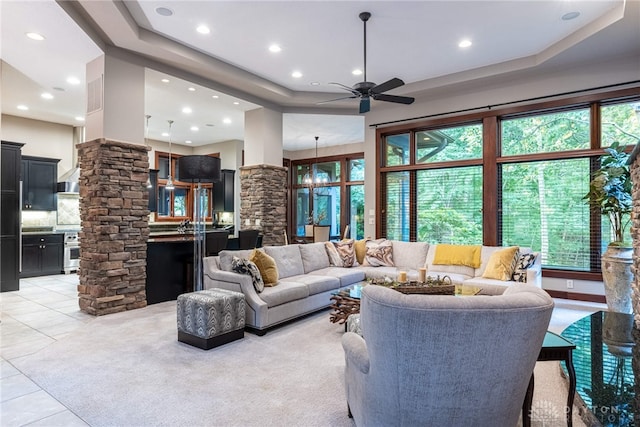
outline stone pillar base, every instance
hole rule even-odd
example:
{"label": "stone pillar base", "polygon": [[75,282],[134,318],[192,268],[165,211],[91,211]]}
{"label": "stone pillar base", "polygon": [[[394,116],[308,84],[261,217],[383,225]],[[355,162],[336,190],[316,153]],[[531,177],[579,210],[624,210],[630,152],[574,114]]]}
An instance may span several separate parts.
{"label": "stone pillar base", "polygon": [[146,306],[146,255],[149,233],[148,214],[148,191],[146,187],[149,167],[147,147],[103,139],[97,139],[77,145],[80,164],[80,215],[81,219],[79,284],[78,288],[80,309],[88,314],[101,315],[139,308]]}
{"label": "stone pillar base", "polygon": [[[241,201],[240,212],[240,229],[259,229],[263,235],[263,245],[283,245],[286,226],[287,198],[287,168],[264,164],[260,165],[244,166],[240,168]],[[250,225],[245,225],[248,219]]]}

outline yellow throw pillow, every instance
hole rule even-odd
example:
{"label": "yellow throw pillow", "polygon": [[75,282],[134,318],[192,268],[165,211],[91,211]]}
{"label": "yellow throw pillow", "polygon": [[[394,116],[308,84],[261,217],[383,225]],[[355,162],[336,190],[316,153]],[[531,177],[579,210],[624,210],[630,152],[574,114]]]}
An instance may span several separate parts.
{"label": "yellow throw pillow", "polygon": [[511,280],[518,257],[519,247],[515,246],[516,247],[510,247],[493,252],[490,257],[482,277],[485,278],[501,280],[506,281]]}
{"label": "yellow throw pillow", "polygon": [[355,254],[358,264],[363,265],[366,253],[366,242],[370,239],[366,238],[359,240],[355,241],[354,246]]}
{"label": "yellow throw pillow", "polygon": [[264,252],[257,249],[254,249],[249,258],[249,261],[255,263],[259,270],[263,280],[265,286],[274,286],[277,284],[279,277],[277,266],[275,260],[270,256]]}
{"label": "yellow throw pillow", "polygon": [[438,244],[436,247],[433,264],[444,265],[462,265],[474,268],[480,267],[481,263],[481,245],[462,245]]}

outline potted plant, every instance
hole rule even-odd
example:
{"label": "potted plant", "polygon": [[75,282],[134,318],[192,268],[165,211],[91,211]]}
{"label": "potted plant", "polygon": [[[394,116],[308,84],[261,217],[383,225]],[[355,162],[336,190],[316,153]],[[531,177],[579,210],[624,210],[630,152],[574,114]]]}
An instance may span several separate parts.
{"label": "potted plant", "polygon": [[606,215],[609,219],[614,238],[601,258],[602,271],[607,304],[610,311],[631,313],[631,283],[634,277],[631,271],[632,259],[632,247],[625,233],[630,221],[629,215],[632,210],[632,181],[628,163],[629,155],[618,142],[613,142],[610,147],[605,149],[605,154],[600,157],[600,168],[595,171],[589,186],[589,191],[584,197],[592,207],[598,208],[602,215]]}

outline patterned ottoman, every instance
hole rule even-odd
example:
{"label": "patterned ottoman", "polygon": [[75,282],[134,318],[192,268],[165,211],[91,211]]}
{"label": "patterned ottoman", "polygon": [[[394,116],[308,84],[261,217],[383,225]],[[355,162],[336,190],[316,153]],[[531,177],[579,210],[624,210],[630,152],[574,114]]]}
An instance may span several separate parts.
{"label": "patterned ottoman", "polygon": [[207,350],[244,337],[245,315],[245,301],[242,293],[215,288],[206,290],[183,294],[179,295],[177,299],[177,317],[178,341],[186,343]]}

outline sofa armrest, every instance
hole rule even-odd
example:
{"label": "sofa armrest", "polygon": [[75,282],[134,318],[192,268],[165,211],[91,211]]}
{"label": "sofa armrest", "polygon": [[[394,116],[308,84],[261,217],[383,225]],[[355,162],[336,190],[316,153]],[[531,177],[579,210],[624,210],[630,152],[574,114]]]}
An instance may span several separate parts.
{"label": "sofa armrest", "polygon": [[259,296],[255,290],[250,276],[233,272],[229,272],[221,270],[211,270],[205,269],[204,276],[204,289],[216,288],[220,288],[232,291],[244,293],[245,301],[259,316],[266,316],[268,306]]}
{"label": "sofa armrest", "polygon": [[533,265],[526,270],[526,282],[539,288],[542,288],[541,255],[537,253],[536,260]]}
{"label": "sofa armrest", "polygon": [[345,352],[345,356],[347,360],[347,366],[351,364],[357,369],[364,374],[368,374],[370,366],[370,363],[366,344],[363,338],[359,335],[353,332],[346,332],[342,338],[342,345]]}

